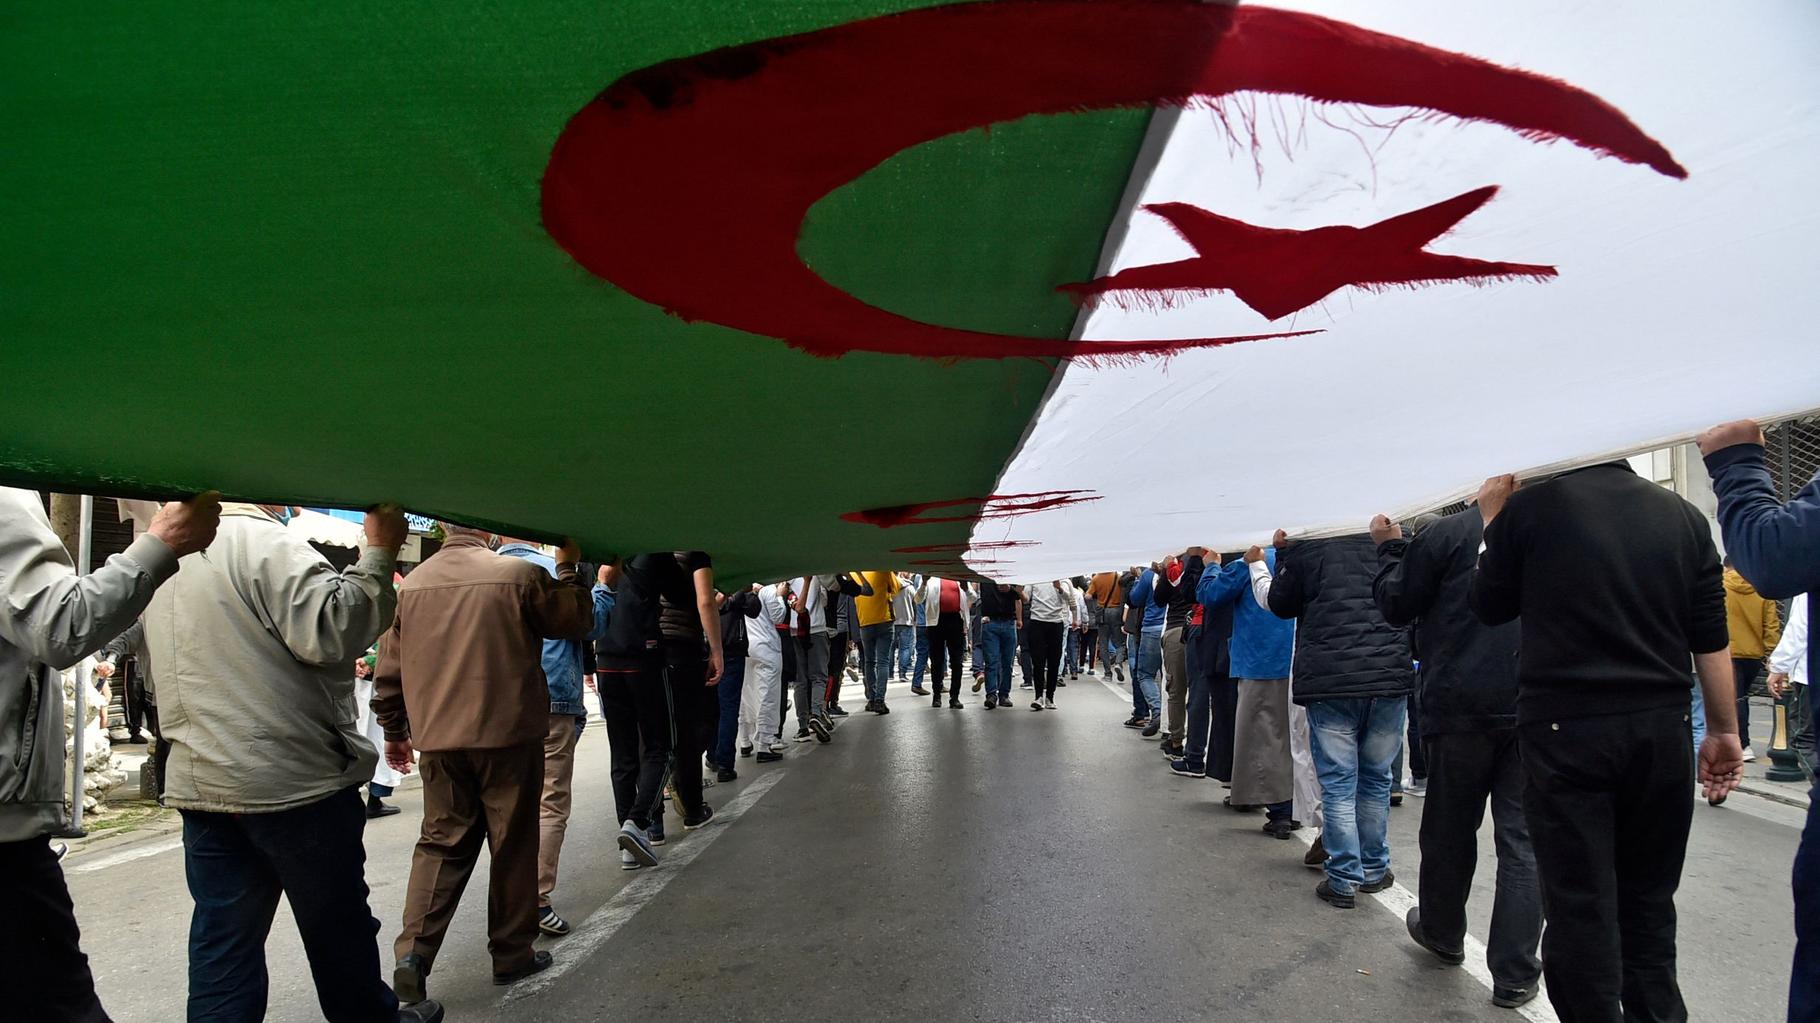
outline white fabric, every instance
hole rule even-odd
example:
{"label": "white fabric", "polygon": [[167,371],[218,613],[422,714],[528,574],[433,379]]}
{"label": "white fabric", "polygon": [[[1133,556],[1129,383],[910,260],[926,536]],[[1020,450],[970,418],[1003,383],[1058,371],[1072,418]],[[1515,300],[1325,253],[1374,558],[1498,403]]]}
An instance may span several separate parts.
{"label": "white fabric", "polygon": [[[1338,291],[1313,306],[1272,322],[1224,291],[1161,309],[1096,306],[1078,333],[1096,339],[1188,338],[1319,328],[1320,334],[1189,351],[1163,361],[1068,366],[996,490],[1021,495],[1091,488],[1093,500],[980,523],[974,541],[1026,541],[991,570],[1006,581],[1030,581],[1093,568],[1146,562],[1191,542],[1238,550],[1284,527],[1293,535],[1362,531],[1374,513],[1413,514],[1471,494],[1487,475],[1529,471],[1665,446],[1723,420],[1793,414],[1820,403],[1820,362],[1812,357],[1813,326],[1820,317],[1811,242],[1820,224],[1820,109],[1820,4],[1799,0],[1714,5],[1708,0],[1559,0],[1541,5],[1435,0],[1284,0],[1278,3],[1564,80],[1604,99],[1668,149],[1690,175],[1683,181],[1564,142],[1537,144],[1499,125],[1419,117],[1385,128],[1408,110],[1318,109],[1293,97],[1246,94],[1228,99],[1226,123],[1206,109],[1185,111],[1137,201],[1184,202],[1255,225],[1295,230],[1369,224],[1494,184],[1501,193],[1429,247],[1437,253],[1557,267],[1556,280]],[[1194,256],[1163,220],[1136,212],[1108,272]],[[1254,108],[1257,149],[1237,112]],[[1148,483],[1168,480],[1166,501]]]}
{"label": "white fabric", "polygon": [[1321,828],[1323,819],[1322,793],[1312,754],[1310,731],[1305,708],[1292,702],[1290,708],[1290,733],[1294,788],[1294,818],[1304,822],[1310,827]]}
{"label": "white fabric", "polygon": [[404,775],[389,766],[384,755],[384,734],[370,705],[374,694],[373,680],[356,678],[354,683],[355,699],[358,706],[359,718],[358,727],[372,744],[379,757],[371,779],[374,783],[395,788],[404,783]]}
{"label": "white fabric", "polygon": [[776,627],[785,623],[788,616],[788,609],[781,597],[777,585],[767,585],[757,592],[762,607],[760,614],[747,629],[749,659],[756,660],[762,657],[772,659],[782,658],[782,639]]}
{"label": "white fabric", "polygon": [[1251,591],[1253,598],[1259,607],[1266,611],[1270,610],[1268,599],[1273,578],[1266,560],[1261,560],[1247,564],[1251,580]]}
{"label": "white fabric", "polygon": [[1803,593],[1794,597],[1791,603],[1788,619],[1784,626],[1781,638],[1768,660],[1770,671],[1787,674],[1794,683],[1800,685],[1808,685],[1808,633],[1809,619],[1807,594]]}
{"label": "white fabric", "polygon": [[307,541],[358,550],[366,545],[364,525],[306,509],[302,509],[294,513],[286,525],[286,529]]}
{"label": "white fabric", "polygon": [[1074,616],[1071,587],[1064,583],[1060,584],[1052,581],[1034,583],[1026,587],[1026,596],[1031,620],[1052,623],[1072,622]]}
{"label": "white fabric", "polygon": [[[737,741],[739,745],[766,747],[778,733],[781,708],[779,688],[781,681],[781,648],[775,645],[762,656],[749,652],[739,714]],[[776,629],[760,630],[774,633]]]}

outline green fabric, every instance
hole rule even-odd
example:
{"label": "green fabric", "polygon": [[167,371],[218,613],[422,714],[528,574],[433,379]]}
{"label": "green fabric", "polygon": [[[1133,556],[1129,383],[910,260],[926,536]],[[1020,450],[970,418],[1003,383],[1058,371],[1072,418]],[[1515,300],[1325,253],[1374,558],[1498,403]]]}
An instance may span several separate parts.
{"label": "green fabric", "polygon": [[[551,242],[539,223],[539,181],[554,139],[572,114],[622,73],[666,59],[909,7],[918,3],[613,0],[594,4],[37,4],[0,15],[1,168],[0,325],[0,478],[19,485],[110,494],[166,494],[213,487],[246,499],[354,507],[381,501],[533,535],[574,534],[591,554],[700,546],[736,579],[836,567],[906,564],[890,547],[964,541],[965,523],[881,530],[837,519],[857,509],[986,494],[1035,411],[1055,366],[1034,359],[950,364],[867,354],[816,360],[773,340],[670,317],[587,273]],[[1033,119],[945,139],[904,152],[820,203],[806,222],[800,252],[815,270],[865,300],[931,322],[1037,336],[1066,336],[1075,312],[1053,285],[1090,276],[1145,128],[1143,111]]]}

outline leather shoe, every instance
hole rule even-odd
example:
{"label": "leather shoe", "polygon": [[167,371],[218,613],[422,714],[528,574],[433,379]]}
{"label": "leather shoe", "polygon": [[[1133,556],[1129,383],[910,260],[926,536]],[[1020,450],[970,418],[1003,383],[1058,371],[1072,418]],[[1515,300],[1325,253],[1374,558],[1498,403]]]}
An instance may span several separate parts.
{"label": "leather shoe", "polygon": [[494,972],[493,983],[497,986],[504,986],[512,984],[548,969],[553,964],[553,957],[549,951],[537,950],[529,962],[517,970],[506,973]]}
{"label": "leather shoe", "polygon": [[397,962],[393,979],[393,990],[400,1002],[406,1004],[412,1004],[425,1001],[427,997],[427,978],[430,972],[430,967],[421,956],[414,953],[400,958]]}
{"label": "leather shoe", "polygon": [[1419,907],[1413,907],[1406,913],[1406,927],[1412,939],[1419,945],[1443,961],[1451,965],[1462,965],[1466,958],[1463,950],[1457,951],[1443,949],[1427,938],[1421,924]]}
{"label": "leather shoe", "polygon": [[427,999],[420,1002],[400,1006],[398,1016],[400,1023],[440,1023],[444,1017],[444,1008],[438,1001]]}

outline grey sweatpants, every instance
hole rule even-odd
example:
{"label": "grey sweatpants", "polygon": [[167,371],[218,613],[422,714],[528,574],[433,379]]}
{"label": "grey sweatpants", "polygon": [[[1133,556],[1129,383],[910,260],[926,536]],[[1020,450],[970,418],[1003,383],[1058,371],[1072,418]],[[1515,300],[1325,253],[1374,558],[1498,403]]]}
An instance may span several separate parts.
{"label": "grey sweatpants", "polygon": [[822,716],[825,708],[825,697],[829,675],[829,636],[825,633],[811,633],[808,637],[798,639],[798,665],[794,701],[799,728],[807,729],[810,716]]}

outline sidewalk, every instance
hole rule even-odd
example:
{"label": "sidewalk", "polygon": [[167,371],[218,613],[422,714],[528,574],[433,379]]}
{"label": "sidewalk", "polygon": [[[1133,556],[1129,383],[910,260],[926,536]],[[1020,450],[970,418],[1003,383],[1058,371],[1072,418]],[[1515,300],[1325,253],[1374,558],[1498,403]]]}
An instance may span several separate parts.
{"label": "sidewalk", "polygon": [[1756,762],[1745,764],[1745,780],[1739,785],[1739,791],[1762,798],[1804,809],[1809,806],[1809,783],[1805,781],[1780,782],[1768,780],[1767,774],[1775,765],[1767,752],[1774,734],[1774,705],[1765,697],[1758,696],[1750,700],[1750,731],[1753,749],[1757,757]]}

